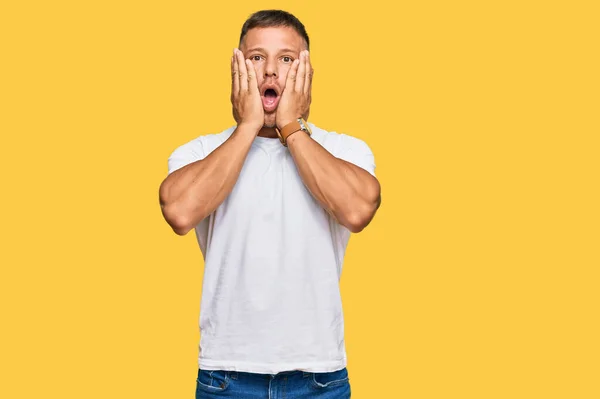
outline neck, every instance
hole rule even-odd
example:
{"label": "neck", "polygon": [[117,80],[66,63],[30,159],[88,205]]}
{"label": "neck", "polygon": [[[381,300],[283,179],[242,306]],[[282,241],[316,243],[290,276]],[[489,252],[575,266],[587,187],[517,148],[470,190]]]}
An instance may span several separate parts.
{"label": "neck", "polygon": [[260,130],[258,134],[258,136],[270,138],[278,138],[278,136],[274,128],[273,127],[269,127],[263,126]]}

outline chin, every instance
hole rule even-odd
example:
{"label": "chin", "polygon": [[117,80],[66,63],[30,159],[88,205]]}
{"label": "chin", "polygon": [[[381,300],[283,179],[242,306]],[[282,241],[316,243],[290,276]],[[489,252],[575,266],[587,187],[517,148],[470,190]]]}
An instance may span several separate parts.
{"label": "chin", "polygon": [[270,128],[274,128],[276,127],[276,123],[274,115],[273,117],[265,117],[263,127]]}

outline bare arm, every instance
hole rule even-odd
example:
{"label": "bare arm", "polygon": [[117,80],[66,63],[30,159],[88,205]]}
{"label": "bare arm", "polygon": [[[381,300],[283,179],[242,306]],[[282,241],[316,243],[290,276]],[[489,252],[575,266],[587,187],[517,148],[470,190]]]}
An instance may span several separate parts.
{"label": "bare arm", "polygon": [[[308,190],[321,205],[336,221],[355,233],[359,232],[370,223],[381,203],[381,188],[378,180],[367,171],[347,161],[337,158],[303,132],[296,132],[287,139],[288,146],[301,177]],[[301,115],[306,115],[311,100],[312,68],[309,57],[308,51],[302,51],[288,72],[286,84],[277,113],[277,123],[280,129]]]}
{"label": "bare arm", "polygon": [[354,233],[360,232],[370,223],[381,203],[381,189],[378,180],[367,171],[351,163],[335,157],[319,144],[302,131],[291,135],[287,141],[291,153],[303,181],[309,191],[322,207],[340,223]]}
{"label": "bare arm", "polygon": [[264,123],[264,111],[258,88],[255,71],[249,60],[245,60],[241,51],[235,49],[231,61],[232,83],[231,99],[234,117],[238,123],[237,128],[227,140],[203,159],[189,164],[171,173],[161,184],[159,191],[159,200],[164,218],[178,235],[184,235],[219,206],[231,192],[238,178],[252,143]]}
{"label": "bare arm", "polygon": [[244,126],[240,125],[226,141],[212,152],[205,158],[189,164],[171,173],[162,183],[159,190],[159,198],[162,212],[166,221],[178,235],[184,235],[219,206],[231,192],[237,180],[249,150],[258,130],[251,126]]}

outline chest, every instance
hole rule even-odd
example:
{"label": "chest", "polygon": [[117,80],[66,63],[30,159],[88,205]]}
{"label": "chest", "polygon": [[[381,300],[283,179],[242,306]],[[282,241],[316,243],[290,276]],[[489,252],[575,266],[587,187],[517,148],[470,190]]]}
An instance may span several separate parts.
{"label": "chest", "polygon": [[310,230],[317,228],[323,228],[327,222],[326,213],[317,200],[313,197],[303,181],[291,154],[287,149],[280,148],[276,151],[269,151],[260,147],[253,146],[249,152],[238,178],[232,191],[222,205],[221,216],[229,219],[231,223],[245,224],[250,223],[276,227],[284,223],[290,229]]}

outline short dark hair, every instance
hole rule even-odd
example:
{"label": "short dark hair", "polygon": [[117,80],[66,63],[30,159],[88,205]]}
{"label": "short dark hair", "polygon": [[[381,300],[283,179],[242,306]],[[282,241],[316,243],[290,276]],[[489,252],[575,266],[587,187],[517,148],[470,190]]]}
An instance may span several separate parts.
{"label": "short dark hair", "polygon": [[300,36],[306,41],[307,49],[309,49],[309,38],[304,26],[300,21],[300,20],[290,13],[282,10],[270,9],[272,10],[263,10],[253,13],[243,24],[240,36],[239,45],[241,45],[243,38],[251,28],[276,27],[286,26],[295,29]]}

